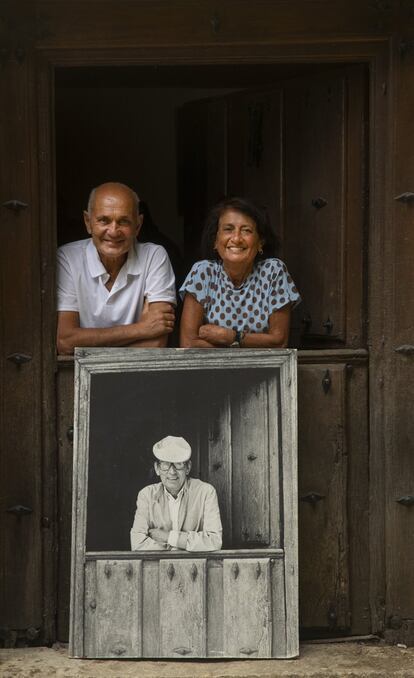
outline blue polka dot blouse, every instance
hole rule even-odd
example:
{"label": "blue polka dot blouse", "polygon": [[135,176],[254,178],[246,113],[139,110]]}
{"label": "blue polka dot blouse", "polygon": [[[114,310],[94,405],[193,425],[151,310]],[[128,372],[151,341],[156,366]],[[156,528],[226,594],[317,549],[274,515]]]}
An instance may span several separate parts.
{"label": "blue polka dot blouse", "polygon": [[267,332],[269,316],[275,311],[290,303],[299,303],[300,296],[291,277],[288,272],[285,264],[276,257],[257,261],[252,271],[240,287],[235,287],[225,271],[221,261],[202,260],[194,264],[180,289],[181,298],[190,292],[205,309],[205,322],[248,332]]}

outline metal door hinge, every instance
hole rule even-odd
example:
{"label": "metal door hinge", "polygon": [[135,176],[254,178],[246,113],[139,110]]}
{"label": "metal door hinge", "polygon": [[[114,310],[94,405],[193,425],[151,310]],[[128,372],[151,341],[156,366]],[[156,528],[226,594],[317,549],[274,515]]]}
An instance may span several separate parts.
{"label": "metal door hinge", "polygon": [[14,200],[10,200],[3,203],[2,206],[17,213],[27,208],[28,204],[16,199],[12,199]]}
{"label": "metal door hinge", "polygon": [[18,504],[13,506],[6,509],[6,512],[15,514],[18,517],[20,517],[28,515],[32,513],[33,513],[33,508]]}
{"label": "metal door hinge", "polygon": [[414,345],[413,345],[405,344],[407,345],[402,345],[394,349],[397,353],[408,356],[414,355]]}
{"label": "metal door hinge", "polygon": [[324,198],[320,197],[319,197],[311,200],[311,205],[317,209],[320,209],[326,206],[328,203]]}
{"label": "metal door hinge", "polygon": [[19,366],[32,360],[32,355],[23,353],[16,352],[9,355],[8,355],[6,359],[14,363],[15,365]]}
{"label": "metal door hinge", "polygon": [[329,369],[327,369],[322,379],[322,387],[325,394],[327,394],[329,391],[331,387],[331,383],[332,383]]}
{"label": "metal door hinge", "polygon": [[322,323],[322,325],[324,328],[327,334],[331,334],[333,327],[333,322],[330,318],[329,315],[327,319],[327,320]]}
{"label": "metal door hinge", "polygon": [[310,329],[312,325],[312,319],[310,314],[306,313],[302,318],[301,322],[303,327],[303,332],[305,333],[309,332]]}
{"label": "metal door hinge", "polygon": [[300,501],[304,502],[309,503],[312,505],[315,505],[320,501],[326,497],[316,492],[310,492],[305,495],[301,497],[300,496]]}
{"label": "metal door hinge", "polygon": [[174,649],[173,648],[173,652],[180,655],[185,656],[192,653],[192,650],[189,648],[183,647],[179,647]]}
{"label": "metal door hinge", "polygon": [[412,192],[405,192],[401,194],[395,197],[394,196],[394,200],[407,203],[414,201],[414,193]]}
{"label": "metal door hinge", "polygon": [[408,507],[414,505],[414,496],[412,495],[406,495],[396,499],[396,502],[404,506]]}

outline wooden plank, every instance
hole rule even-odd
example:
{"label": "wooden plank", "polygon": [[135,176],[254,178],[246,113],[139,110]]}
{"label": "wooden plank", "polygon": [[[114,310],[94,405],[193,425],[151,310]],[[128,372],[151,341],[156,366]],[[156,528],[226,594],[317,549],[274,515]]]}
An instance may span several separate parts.
{"label": "wooden plank", "polygon": [[[96,590],[95,636],[96,657],[109,658],[115,658],[142,657],[142,561],[133,561],[98,561],[96,565]],[[85,637],[85,646],[92,642]]]}
{"label": "wooden plank", "polygon": [[272,656],[276,658],[286,658],[288,650],[287,640],[286,615],[286,600],[285,577],[285,564],[283,559],[271,559],[271,579],[272,611]]}
{"label": "wooden plank", "polygon": [[228,559],[223,562],[224,633],[224,656],[231,657],[240,657],[253,659],[272,656],[272,632],[270,574],[270,559],[258,559],[236,560]]}
{"label": "wooden plank", "polygon": [[298,501],[297,496],[298,476],[297,451],[298,447],[297,432],[298,425],[297,408],[297,370],[296,355],[292,353],[292,359],[281,366],[280,374],[282,445],[281,461],[283,484],[283,507],[282,511],[283,529],[284,573],[286,604],[286,657],[296,657],[299,653],[298,569]]}
{"label": "wooden plank", "polygon": [[143,657],[158,657],[160,653],[160,635],[159,631],[160,621],[159,588],[159,561],[153,561],[143,560],[143,585],[142,589],[143,601],[143,620],[142,624],[143,646]]}
{"label": "wooden plank", "polygon": [[[211,44],[215,52],[222,45],[259,43],[265,46],[295,38],[309,41],[317,36],[321,42],[343,42],[345,38],[352,39],[357,31],[358,35],[374,36],[390,34],[396,17],[402,9],[367,3],[344,3],[339,0],[334,0],[328,4],[303,0],[275,5],[264,0],[258,0],[252,5],[236,0],[227,0],[214,3],[210,0],[201,4],[182,0],[172,3],[167,0],[154,0],[149,4],[144,0],[132,3],[125,0],[117,2],[117,11],[113,12],[113,4],[104,2],[100,8],[99,23],[94,13],[94,6],[79,0],[72,0],[70,7],[52,0],[37,0],[36,6],[47,30],[39,31],[36,45],[43,48],[88,48],[102,49],[101,35],[107,36],[106,48],[125,48],[135,44],[135,39],[138,34],[140,46],[147,49],[154,45],[161,47],[172,45],[191,47]],[[191,55],[198,56],[195,48]],[[74,17],[78,20],[75,26]]]}
{"label": "wooden plank", "polygon": [[[267,414],[268,420],[269,452],[269,493],[270,497],[269,504],[270,545],[274,547],[282,547],[282,508],[280,492],[282,474],[281,461],[282,450],[281,435],[279,417],[280,408],[279,395],[279,389],[280,383],[279,378],[274,377],[269,380],[267,385],[268,391],[268,410]],[[295,502],[297,501],[295,488]]]}
{"label": "wooden plank", "polygon": [[[22,64],[9,53],[3,64],[0,85],[1,100],[9,103],[2,107],[0,130],[0,206],[14,199],[25,203],[26,207],[17,211],[1,207],[1,229],[7,234],[0,252],[0,297],[1,301],[0,324],[1,347],[0,358],[0,434],[2,448],[0,459],[0,577],[5,583],[0,592],[0,628],[18,631],[25,638],[26,629],[30,628],[29,637],[37,642],[53,641],[54,610],[53,587],[54,565],[54,522],[53,489],[42,487],[43,468],[51,471],[52,486],[54,478],[49,446],[43,456],[42,421],[42,407],[50,403],[42,400],[42,373],[40,255],[40,240],[37,231],[38,188],[35,71],[34,55],[28,45]],[[9,22],[19,24],[18,10],[10,6]],[[27,356],[27,361],[20,365],[12,361],[15,354]],[[49,547],[47,564],[43,551],[43,541]],[[47,582],[43,581],[44,563],[48,570]],[[20,514],[18,506],[25,507]]]}
{"label": "wooden plank", "polygon": [[97,561],[92,560],[85,563],[85,591],[84,614],[84,657],[97,657],[97,638],[99,631],[96,626],[97,608]]}
{"label": "wooden plank", "polygon": [[224,655],[223,645],[224,639],[224,603],[223,580],[223,561],[208,560],[207,567],[207,656],[211,658],[218,658]]}
{"label": "wooden plank", "polygon": [[[385,407],[385,482],[383,498],[385,502],[386,610],[387,637],[393,642],[413,642],[414,596],[411,564],[414,557],[413,528],[414,510],[409,498],[414,496],[414,420],[413,413],[414,391],[414,355],[403,347],[414,346],[413,314],[414,310],[414,286],[413,277],[414,255],[413,204],[398,200],[392,200],[390,220],[387,224],[384,275],[389,297],[385,306],[384,357],[384,378],[378,391],[382,391]],[[399,35],[395,35],[392,54],[393,72],[395,86],[390,93],[391,105],[397,122],[389,154],[393,159],[393,184],[389,195],[396,197],[404,193],[413,191],[412,175],[414,168],[414,140],[412,122],[413,90],[410,84],[413,78],[413,55],[400,51],[408,30],[412,40],[412,27],[404,26]]]}
{"label": "wooden plank", "polygon": [[369,586],[370,560],[367,556],[367,545],[369,541],[369,451],[368,428],[368,369],[367,364],[357,365],[348,362],[345,367],[346,373],[346,426],[348,461],[348,477],[347,504],[349,535],[350,598],[351,614],[351,635],[370,633],[371,629],[371,618],[369,606]]}
{"label": "wooden plank", "polygon": [[208,422],[208,474],[207,479],[215,488],[217,492],[223,529],[223,547],[227,548],[233,546],[232,505],[232,450],[230,396],[226,395],[219,403],[212,403],[209,411]]}
{"label": "wooden plank", "polygon": [[259,544],[263,546],[268,545],[270,541],[269,518],[269,459],[267,386],[266,382],[254,382],[246,383],[245,378],[238,375],[237,383],[239,384],[238,394],[233,395],[231,405],[231,416],[233,459],[233,545]]}
{"label": "wooden plank", "polygon": [[[301,623],[302,628],[316,627],[328,629],[346,629],[350,627],[349,605],[348,527],[346,506],[347,496],[347,455],[345,431],[345,365],[304,365],[299,368],[298,410],[299,422],[299,509],[300,527],[299,531]],[[322,382],[326,376],[332,381],[329,390],[325,393]]]}
{"label": "wooden plank", "polygon": [[70,573],[70,560],[72,517],[72,490],[73,456],[74,397],[74,378],[73,361],[58,362],[58,370],[56,380],[57,423],[58,458],[58,541],[57,612],[57,639],[63,642],[67,642],[69,633]]}
{"label": "wooden plank", "polygon": [[206,657],[206,561],[202,559],[189,559],[169,561],[164,559],[160,564],[159,569],[160,640],[160,656],[174,658],[195,657]]}
{"label": "wooden plank", "polygon": [[[305,81],[292,82],[285,90],[285,181],[286,193],[285,210],[284,255],[289,270],[302,294],[304,301],[298,313],[311,318],[311,323],[307,329],[306,338],[325,337],[329,344],[332,336],[345,340],[344,316],[345,312],[345,252],[343,248],[345,225],[344,197],[345,189],[344,181],[345,157],[344,141],[345,99],[345,80],[332,73],[322,80],[309,78]],[[320,208],[314,206],[311,201],[321,199],[325,202]],[[329,320],[334,324],[328,333],[323,325]]]}

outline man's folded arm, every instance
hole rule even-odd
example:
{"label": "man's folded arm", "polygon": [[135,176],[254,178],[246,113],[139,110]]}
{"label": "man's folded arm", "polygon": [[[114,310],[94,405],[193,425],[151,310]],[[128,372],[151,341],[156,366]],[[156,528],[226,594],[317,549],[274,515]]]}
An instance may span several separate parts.
{"label": "man's folded arm", "polygon": [[203,531],[192,531],[170,532],[169,544],[178,548],[189,551],[213,551],[220,550],[222,545],[222,527],[216,489],[210,485],[204,504],[203,525]]}
{"label": "man's folded arm", "polygon": [[57,346],[59,354],[72,354],[76,346],[102,347],[108,346],[119,347],[125,346],[148,347],[164,347],[167,342],[167,335],[173,331],[174,323],[174,306],[170,303],[161,301],[148,304],[139,321],[128,325],[121,325],[103,328],[80,328],[79,313],[74,311],[59,311],[57,327]]}
{"label": "man's folded arm", "polygon": [[156,541],[149,536],[149,527],[148,518],[149,512],[148,501],[144,492],[140,491],[138,495],[137,502],[137,506],[133,525],[130,532],[131,546],[131,551],[140,550],[165,550],[166,545]]}

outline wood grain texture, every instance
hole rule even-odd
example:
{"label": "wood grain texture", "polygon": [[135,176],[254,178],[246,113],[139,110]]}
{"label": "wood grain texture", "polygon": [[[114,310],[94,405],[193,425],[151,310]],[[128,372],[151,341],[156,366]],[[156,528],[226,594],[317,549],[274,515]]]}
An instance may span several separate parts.
{"label": "wood grain texture", "polygon": [[269,460],[267,383],[253,383],[249,387],[240,380],[239,395],[234,398],[231,405],[231,415],[233,454],[233,532],[235,543],[240,546],[252,544],[260,544],[265,547],[269,545],[270,539],[269,514]]}
{"label": "wood grain texture", "polygon": [[223,544],[225,548],[233,544],[232,504],[233,493],[232,470],[233,461],[231,427],[231,404],[228,396],[219,404],[212,402],[208,422],[208,473],[206,477],[215,488],[218,494],[220,513],[223,529]]}
{"label": "wood grain texture", "polygon": [[52,0],[37,0],[36,6],[41,15],[47,17],[47,30],[38,36],[37,46],[43,48],[87,46],[100,49],[103,35],[108,48],[136,45],[138,40],[141,47],[176,44],[181,45],[248,43],[256,42],[269,43],[300,36],[310,42],[341,41],[347,38],[359,39],[363,36],[377,36],[390,31],[398,11],[381,10],[381,6],[364,3],[359,5],[338,0],[328,4],[322,0],[296,0],[293,4],[280,1],[271,3],[261,0],[252,5],[236,0],[201,0],[188,2],[181,0],[172,4],[166,0],[133,2],[126,0],[117,2],[117,11],[113,12],[113,5],[109,2],[99,3],[99,22],[97,16],[96,3],[77,0],[68,8],[64,3],[57,3]]}
{"label": "wood grain texture", "polygon": [[224,635],[224,655],[228,657],[240,657],[253,659],[272,656],[272,624],[270,578],[270,561],[266,559],[249,559],[241,561],[229,559],[223,562]]}
{"label": "wood grain texture", "polygon": [[348,454],[348,479],[347,504],[349,539],[350,594],[351,628],[352,634],[368,634],[371,628],[371,618],[369,598],[369,575],[372,564],[367,549],[369,542],[369,462],[368,417],[364,414],[368,412],[368,366],[346,363],[346,406],[347,410],[346,421],[346,446]]}
{"label": "wood grain texture", "polygon": [[[8,234],[0,253],[0,291],[1,305],[0,330],[1,343],[0,362],[0,433],[2,449],[0,464],[1,489],[0,494],[0,572],[3,583],[0,595],[0,628],[24,633],[30,626],[38,642],[52,638],[54,632],[50,596],[54,575],[53,538],[55,523],[53,509],[53,467],[50,463],[50,448],[43,450],[42,425],[42,405],[50,404],[42,399],[42,352],[40,255],[37,228],[38,188],[36,166],[36,95],[34,87],[35,64],[32,57],[22,64],[8,57],[3,63],[0,81],[0,96],[7,106],[2,106],[0,122],[0,205],[16,199],[28,206],[17,212],[1,206],[1,230]],[[43,468],[51,470],[51,487],[43,488]],[[28,361],[20,365],[12,361],[13,354],[28,355]],[[44,565],[48,566],[47,595],[43,597]],[[49,546],[49,562],[46,563],[44,545]],[[43,613],[45,603],[48,609],[46,628]],[[13,511],[22,505],[27,511],[20,514]]]}
{"label": "wood grain texture", "polygon": [[96,657],[98,650],[97,646],[99,630],[96,624],[97,614],[97,597],[98,593],[97,584],[97,570],[99,561],[92,560],[85,563],[85,590],[84,613],[84,652],[86,657]]}
{"label": "wood grain texture", "polygon": [[173,658],[198,657],[206,657],[206,651],[206,561],[198,558],[188,558],[186,559],[160,562],[159,569],[160,640],[160,656]]}
{"label": "wood grain texture", "polygon": [[142,566],[143,568],[143,582],[142,586],[143,606],[143,622],[142,626],[143,646],[143,657],[158,657],[160,652],[160,632],[159,634],[160,622],[159,589],[159,563],[156,561],[143,560]]}
{"label": "wood grain texture", "polygon": [[[297,401],[298,395],[297,368],[296,360],[290,360],[283,364],[280,371],[281,435],[282,452],[281,457],[281,471],[283,479],[282,492],[282,507],[281,512],[283,527],[284,570],[284,576],[286,603],[286,657],[297,657],[299,652],[299,633],[298,582],[299,567],[298,558],[298,502],[297,497],[298,475],[298,463],[297,459],[298,439]],[[291,414],[287,417],[283,416],[284,411]]]}
{"label": "wood grain texture", "polygon": [[[96,567],[96,600],[95,623],[95,638],[96,656],[104,658],[117,658],[142,657],[142,561],[135,560],[133,561],[98,561]],[[85,637],[85,646],[88,642],[87,636]]]}
{"label": "wood grain texture", "polygon": [[300,573],[301,626],[308,627],[347,629],[350,625],[349,608],[349,580],[347,506],[347,467],[345,395],[345,365],[329,365],[330,390],[325,394],[322,384],[328,366],[307,366],[301,366],[299,373],[298,409],[299,415],[299,451]]}
{"label": "wood grain texture", "polygon": [[285,564],[283,559],[278,559],[272,558],[270,562],[271,564],[271,584],[272,606],[272,656],[279,658],[284,658],[288,656],[286,620],[286,603],[285,580]]}
{"label": "wood grain texture", "polygon": [[224,602],[223,579],[223,562],[218,560],[210,559],[207,562],[207,656],[211,658],[218,658],[224,656]]}
{"label": "wood grain texture", "polygon": [[[414,617],[414,596],[410,564],[414,554],[413,538],[414,508],[404,503],[404,497],[414,496],[414,475],[413,444],[414,422],[412,405],[414,394],[414,359],[412,354],[402,352],[400,346],[414,345],[414,326],[413,319],[414,293],[413,270],[414,259],[413,204],[394,200],[392,210],[393,229],[386,244],[388,260],[394,264],[385,271],[385,282],[389,288],[385,319],[385,344],[383,393],[386,420],[385,437],[386,452],[385,471],[386,603],[386,624],[392,628],[386,632],[392,642],[404,642],[407,638],[412,645],[412,621]],[[407,40],[406,35],[413,39],[414,30],[410,21],[393,40],[393,78],[394,88],[391,94],[396,123],[392,150],[394,177],[393,196],[396,197],[407,191],[413,193],[414,143],[411,111],[413,103],[413,54],[400,51],[401,43]]]}
{"label": "wood grain texture", "polygon": [[[268,391],[267,398],[268,412],[267,410],[268,433],[269,469],[269,512],[270,546],[277,548],[282,547],[282,529],[283,525],[282,510],[282,499],[281,495],[282,479],[281,456],[283,452],[281,441],[281,427],[278,413],[281,411],[279,383],[277,379],[273,378],[268,381],[267,386]],[[297,492],[296,487],[294,489],[295,495]]]}
{"label": "wood grain texture", "polygon": [[58,524],[59,546],[58,550],[57,631],[58,640],[67,641],[69,630],[70,551],[71,547],[72,513],[72,490],[73,456],[74,397],[74,374],[73,365],[69,362],[60,362],[56,379],[57,397],[57,427],[58,449]]}
{"label": "wood grain texture", "polygon": [[[291,273],[305,301],[294,314],[294,324],[302,327],[302,345],[307,346],[314,342],[324,347],[340,342],[348,346],[359,347],[363,342],[364,253],[365,168],[367,149],[364,145],[366,120],[366,85],[364,68],[349,67],[313,76],[284,82],[285,140],[285,157],[283,179],[286,189],[286,197],[283,214],[283,253]],[[310,324],[305,328],[299,321],[307,318]],[[312,202],[320,199],[324,201],[319,208]],[[328,330],[326,325],[332,323]]]}

